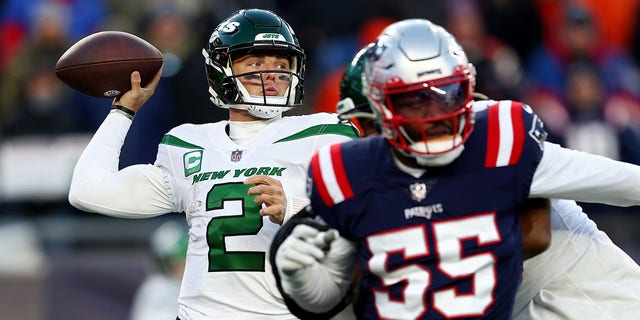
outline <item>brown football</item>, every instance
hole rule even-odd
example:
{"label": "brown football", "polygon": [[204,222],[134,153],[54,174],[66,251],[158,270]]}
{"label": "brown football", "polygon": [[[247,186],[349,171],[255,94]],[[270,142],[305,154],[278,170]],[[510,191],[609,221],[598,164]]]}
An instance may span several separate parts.
{"label": "brown football", "polygon": [[132,34],[119,31],[102,31],[83,38],[73,45],[61,56],[56,65],[56,74],[59,79],[72,88],[91,96],[111,98],[123,94],[131,88],[130,81],[130,74],[136,70],[140,72],[143,87],[150,81],[163,64],[163,55],[159,50],[146,41]]}

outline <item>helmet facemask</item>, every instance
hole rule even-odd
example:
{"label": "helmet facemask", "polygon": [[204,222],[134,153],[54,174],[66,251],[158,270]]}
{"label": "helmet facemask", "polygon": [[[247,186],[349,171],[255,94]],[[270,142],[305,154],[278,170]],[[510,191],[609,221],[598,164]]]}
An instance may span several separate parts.
{"label": "helmet facemask", "polygon": [[464,144],[473,128],[474,118],[472,110],[471,88],[471,81],[462,71],[460,75],[436,80],[406,85],[378,87],[374,84],[372,90],[378,93],[379,99],[373,99],[374,103],[377,107],[377,113],[382,125],[383,134],[393,146],[406,156],[415,158],[418,164],[424,166],[440,166],[449,164],[459,156],[464,148]]}
{"label": "helmet facemask", "polygon": [[[287,57],[290,62],[290,68],[286,70],[281,69],[253,71],[239,74],[235,74],[233,64],[233,58],[253,54],[279,55],[281,51],[265,49],[255,50],[246,50],[231,52],[225,57],[225,63],[219,72],[211,71],[223,64],[207,63],[210,87],[211,99],[215,104],[222,107],[246,110],[252,115],[259,118],[273,118],[288,110],[301,105],[302,101],[303,81],[298,70],[299,56]],[[247,82],[261,88],[260,92],[268,94],[252,95],[242,81]],[[215,90],[212,84],[220,73],[224,74],[221,83],[222,96]],[[269,88],[282,87],[276,95],[269,95]],[[284,82],[288,85],[283,86]]]}

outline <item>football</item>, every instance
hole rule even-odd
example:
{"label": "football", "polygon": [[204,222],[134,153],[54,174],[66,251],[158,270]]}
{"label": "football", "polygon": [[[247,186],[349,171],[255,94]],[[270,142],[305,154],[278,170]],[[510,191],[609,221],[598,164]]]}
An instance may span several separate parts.
{"label": "football", "polygon": [[110,98],[121,95],[130,89],[130,74],[136,70],[140,72],[143,87],[150,81],[163,64],[163,54],[151,44],[135,35],[119,31],[102,31],[88,36],[80,40],[66,50],[56,63],[56,74],[59,79],[70,87],[90,96]]}

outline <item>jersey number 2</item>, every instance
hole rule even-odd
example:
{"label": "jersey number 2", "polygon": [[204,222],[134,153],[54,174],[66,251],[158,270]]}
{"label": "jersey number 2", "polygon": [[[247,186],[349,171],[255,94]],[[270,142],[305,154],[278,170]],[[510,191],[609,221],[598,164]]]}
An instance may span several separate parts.
{"label": "jersey number 2", "polygon": [[[452,279],[467,277],[473,281],[473,293],[458,294],[455,287],[448,287],[432,292],[433,308],[446,317],[481,316],[493,302],[493,292],[496,284],[495,273],[495,259],[490,252],[468,255],[464,255],[461,240],[476,239],[479,247],[500,241],[500,236],[495,223],[495,214],[489,213],[450,221],[434,222],[433,227],[438,265],[438,269]],[[431,271],[420,264],[407,264],[389,271],[387,263],[390,254],[402,253],[404,259],[408,260],[430,255],[425,226],[419,225],[374,235],[368,237],[368,245],[373,255],[368,263],[369,269],[379,277],[385,287],[401,282],[406,282],[402,300],[395,299],[385,290],[380,289],[374,290],[375,306],[381,318],[417,319],[427,311],[427,303],[430,299],[426,294],[431,282]]]}
{"label": "jersey number 2", "polygon": [[209,264],[209,272],[230,271],[265,271],[265,252],[226,251],[225,238],[229,236],[256,235],[263,226],[262,217],[259,213],[260,207],[254,201],[255,196],[247,196],[248,190],[251,186],[240,183],[215,184],[207,196],[206,211],[220,209],[236,201],[240,206],[239,213],[229,216],[213,217],[207,227],[207,240],[209,248],[208,260]]}

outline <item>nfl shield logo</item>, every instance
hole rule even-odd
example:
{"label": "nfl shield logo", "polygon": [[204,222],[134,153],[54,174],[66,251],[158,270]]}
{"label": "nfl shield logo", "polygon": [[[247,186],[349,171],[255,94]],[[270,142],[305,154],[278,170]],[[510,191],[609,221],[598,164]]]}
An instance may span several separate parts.
{"label": "nfl shield logo", "polygon": [[242,156],[242,151],[240,150],[234,150],[236,151],[232,151],[231,156],[231,161],[233,162],[237,162],[241,160]]}
{"label": "nfl shield logo", "polygon": [[425,183],[414,183],[409,186],[412,199],[416,201],[421,201],[425,199],[427,194],[427,190],[426,185]]}

